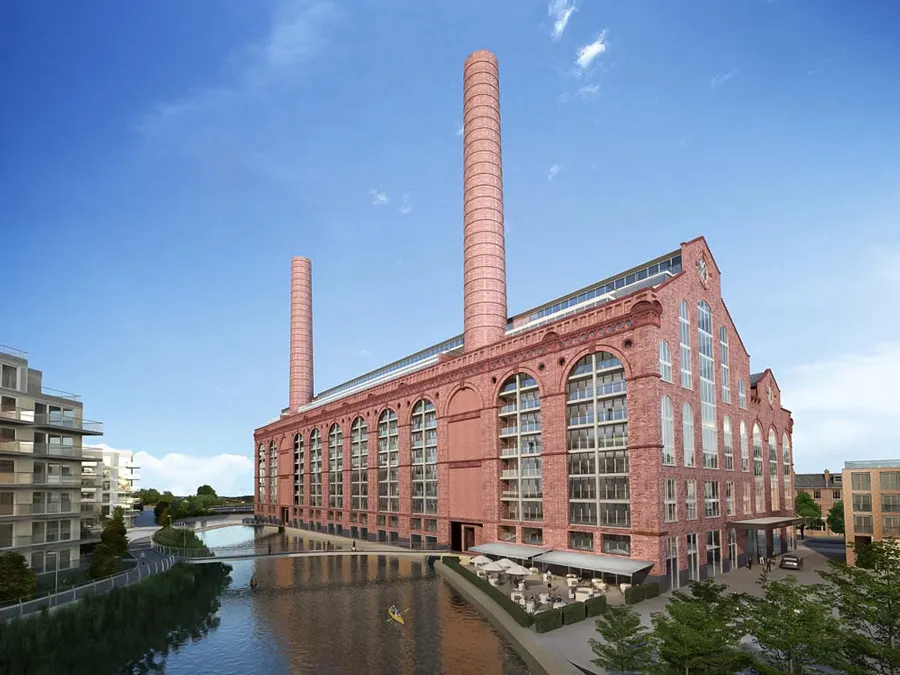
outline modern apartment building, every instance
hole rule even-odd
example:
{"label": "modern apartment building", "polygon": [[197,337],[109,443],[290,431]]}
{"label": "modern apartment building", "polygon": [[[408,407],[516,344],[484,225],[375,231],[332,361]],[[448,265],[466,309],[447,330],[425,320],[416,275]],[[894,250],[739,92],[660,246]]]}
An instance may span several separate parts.
{"label": "modern apartment building", "polygon": [[137,513],[135,506],[136,501],[133,495],[135,482],[139,480],[138,469],[133,452],[103,447],[85,446],[83,451],[82,468],[82,507],[85,511],[85,504],[89,504],[97,519],[91,524],[98,527],[102,519],[110,516],[117,506],[123,509],[126,527],[132,527]]}
{"label": "modern apartment building", "polygon": [[821,509],[821,522],[808,524],[806,530],[820,531],[829,537],[834,534],[827,525],[827,516],[835,503],[842,500],[842,473],[833,474],[827,469],[820,474],[794,474],[795,496],[802,492],[808,493]]}
{"label": "modern apartment building", "polygon": [[[359,538],[505,555],[638,580],[649,577],[669,587],[720,574],[751,556],[783,552],[793,545],[792,421],[771,371],[751,372],[750,358],[721,295],[721,273],[704,238],[697,238],[626,270],[510,318],[507,313],[497,61],[492,53],[472,53],[464,65],[464,334],[313,396],[311,261],[301,257],[292,261],[290,404],[277,419],[255,431],[255,512],[296,525]],[[612,262],[615,251],[604,249],[600,235],[591,260],[599,267]]]}
{"label": "modern apartment building", "polygon": [[865,544],[891,537],[900,540],[900,459],[846,462],[842,473],[845,528],[845,539],[847,543],[847,564],[853,566],[856,556],[851,544]]}
{"label": "modern apartment building", "polygon": [[82,399],[77,395],[44,387],[42,372],[29,367],[26,352],[0,346],[0,551],[15,550],[22,554],[37,573],[79,565],[81,543],[93,539],[93,533],[82,530],[81,477],[82,443],[84,437],[102,435],[102,424],[84,419]]}

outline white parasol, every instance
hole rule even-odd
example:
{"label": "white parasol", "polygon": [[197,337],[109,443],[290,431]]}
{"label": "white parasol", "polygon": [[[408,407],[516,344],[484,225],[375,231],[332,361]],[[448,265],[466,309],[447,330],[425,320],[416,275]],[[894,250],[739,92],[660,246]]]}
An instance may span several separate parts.
{"label": "white parasol", "polygon": [[504,568],[504,569],[515,565],[517,564],[507,558],[503,558],[499,560],[498,559],[497,564]]}
{"label": "white parasol", "polygon": [[531,573],[529,569],[522,566],[514,563],[512,566],[506,567],[505,572],[510,575],[515,576],[529,576]]}
{"label": "white parasol", "polygon": [[482,566],[481,569],[486,572],[501,572],[505,571],[505,568],[501,566],[498,562],[492,562]]}
{"label": "white parasol", "polygon": [[492,562],[491,559],[483,555],[478,555],[470,560],[471,563],[477,566],[486,565]]}

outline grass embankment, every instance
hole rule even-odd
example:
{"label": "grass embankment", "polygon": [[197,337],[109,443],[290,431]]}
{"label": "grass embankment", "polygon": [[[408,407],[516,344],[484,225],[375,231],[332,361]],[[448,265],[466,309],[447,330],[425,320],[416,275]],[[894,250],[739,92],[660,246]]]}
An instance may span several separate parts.
{"label": "grass embankment", "polygon": [[202,557],[211,556],[212,554],[205,544],[196,534],[191,528],[183,528],[165,527],[153,534],[153,539],[158,545],[179,549],[189,550],[191,555],[195,557]]}
{"label": "grass embankment", "polygon": [[170,570],[133,585],[98,595],[92,595],[77,603],[0,625],[0,675],[56,675],[66,673],[156,672],[160,669],[157,658],[193,639],[199,639],[218,625],[218,597],[230,582],[230,566],[221,564],[197,565],[177,564]]}

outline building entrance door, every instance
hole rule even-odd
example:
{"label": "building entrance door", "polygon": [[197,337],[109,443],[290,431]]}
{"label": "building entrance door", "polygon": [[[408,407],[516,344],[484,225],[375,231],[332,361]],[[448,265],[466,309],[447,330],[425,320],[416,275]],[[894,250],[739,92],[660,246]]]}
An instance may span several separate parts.
{"label": "building entrance door", "polygon": [[467,525],[464,529],[464,546],[463,550],[467,551],[475,545],[475,528]]}
{"label": "building entrance door", "polygon": [[289,523],[290,519],[290,509],[286,507],[282,507],[281,512],[281,518],[284,524]]}

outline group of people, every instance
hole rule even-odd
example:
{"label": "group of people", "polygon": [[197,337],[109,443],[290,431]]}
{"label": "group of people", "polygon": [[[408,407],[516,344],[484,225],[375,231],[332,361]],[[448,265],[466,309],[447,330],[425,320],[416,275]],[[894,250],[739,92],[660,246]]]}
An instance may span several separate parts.
{"label": "group of people", "polygon": [[[760,565],[765,567],[765,571],[768,573],[772,571],[775,561],[775,557],[773,556],[766,557],[760,556],[758,561]],[[747,563],[748,569],[752,569],[753,565],[753,556],[748,556]]]}

